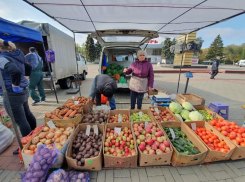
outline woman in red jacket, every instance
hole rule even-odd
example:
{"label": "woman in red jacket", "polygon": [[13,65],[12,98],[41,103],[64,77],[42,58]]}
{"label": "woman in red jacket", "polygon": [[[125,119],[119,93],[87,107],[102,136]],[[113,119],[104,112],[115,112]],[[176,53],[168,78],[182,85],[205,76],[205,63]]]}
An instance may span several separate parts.
{"label": "woman in red jacket", "polygon": [[128,75],[132,73],[132,76],[130,81],[129,88],[131,91],[131,109],[135,109],[136,98],[137,100],[137,109],[141,109],[142,105],[142,101],[144,96],[144,93],[148,93],[153,88],[154,78],[154,74],[152,64],[146,59],[146,55],[144,50],[139,50],[137,53],[137,58],[135,62],[131,64],[131,65],[128,69],[126,68],[124,69],[124,73]]}

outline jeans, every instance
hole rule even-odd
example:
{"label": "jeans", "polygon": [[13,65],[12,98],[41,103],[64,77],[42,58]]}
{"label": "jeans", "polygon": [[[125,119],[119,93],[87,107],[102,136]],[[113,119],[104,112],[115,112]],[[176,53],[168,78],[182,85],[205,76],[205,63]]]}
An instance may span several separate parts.
{"label": "jeans", "polygon": [[[18,93],[16,93],[11,91],[7,93],[14,118],[16,123],[19,127],[22,135],[23,137],[28,135],[30,132],[36,128],[36,119],[29,109],[28,100],[29,94],[28,89],[26,89],[22,91],[24,92]],[[6,111],[9,115],[9,111],[7,105],[6,99],[7,98],[3,97],[4,99],[3,103]]]}
{"label": "jeans", "polygon": [[[89,97],[92,97],[92,101],[93,103],[96,95],[95,82],[95,78],[92,84],[90,92]],[[115,98],[113,94],[111,101],[109,103],[111,110],[115,110],[116,108]]]}
{"label": "jeans", "polygon": [[133,91],[132,90],[130,94],[131,96],[131,109],[135,109],[136,100],[137,98],[137,109],[141,109],[142,105],[143,97],[144,97],[144,93],[138,93]]}

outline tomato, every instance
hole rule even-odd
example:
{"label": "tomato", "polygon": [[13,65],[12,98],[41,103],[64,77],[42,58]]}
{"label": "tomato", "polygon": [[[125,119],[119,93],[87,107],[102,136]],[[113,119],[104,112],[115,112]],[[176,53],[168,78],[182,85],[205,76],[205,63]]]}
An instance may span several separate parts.
{"label": "tomato", "polygon": [[221,143],[219,143],[218,146],[219,148],[223,148],[223,144]]}
{"label": "tomato", "polygon": [[213,135],[212,137],[214,140],[219,138],[218,137],[217,135]]}
{"label": "tomato", "polygon": [[224,145],[224,149],[225,149],[229,150],[230,148],[226,145]]}
{"label": "tomato", "polygon": [[214,119],[209,122],[209,123],[214,126],[216,125],[217,121]]}
{"label": "tomato", "polygon": [[206,139],[202,140],[207,144],[210,142]]}
{"label": "tomato", "polygon": [[230,124],[235,126],[236,124],[237,126],[236,122],[230,122]]}
{"label": "tomato", "polygon": [[221,123],[217,123],[216,125],[219,129],[220,128],[222,127]]}
{"label": "tomato", "polygon": [[237,133],[237,137],[241,137],[243,136],[239,133]]}
{"label": "tomato", "polygon": [[228,136],[231,140],[236,138],[236,133],[232,132],[229,134],[228,135]]}
{"label": "tomato", "polygon": [[214,150],[219,151],[220,151],[220,148],[217,148]]}
{"label": "tomato", "polygon": [[245,142],[243,142],[239,144],[242,146],[245,147]]}
{"label": "tomato", "polygon": [[245,133],[242,133],[242,137],[245,138]]}
{"label": "tomato", "polygon": [[220,152],[224,152],[225,154],[226,150],[227,149],[222,148],[221,147]]}
{"label": "tomato", "polygon": [[240,134],[242,134],[244,132],[240,129],[239,129],[236,131]]}
{"label": "tomato", "polygon": [[237,140],[233,139],[232,142],[233,142],[237,145],[239,145],[239,142]]}
{"label": "tomato", "polygon": [[244,141],[242,137],[238,136],[237,138],[236,136],[236,139],[239,143]]}
{"label": "tomato", "polygon": [[213,143],[215,141],[211,138],[208,139],[210,143]]}
{"label": "tomato", "polygon": [[225,136],[229,135],[228,134],[227,131],[221,131],[221,133]]}

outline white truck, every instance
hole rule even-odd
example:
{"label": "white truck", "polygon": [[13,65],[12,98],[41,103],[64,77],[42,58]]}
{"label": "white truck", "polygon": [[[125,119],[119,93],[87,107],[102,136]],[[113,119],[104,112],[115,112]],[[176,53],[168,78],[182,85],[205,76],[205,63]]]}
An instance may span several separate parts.
{"label": "white truck", "polygon": [[[62,89],[66,89],[70,88],[75,75],[77,75],[77,71],[79,74],[78,79],[85,79],[88,71],[86,61],[84,57],[78,53],[75,54],[75,47],[74,38],[68,35],[47,23],[39,23],[25,20],[18,23],[33,29],[39,30],[42,34],[44,42],[45,51],[51,49],[55,52],[55,62],[49,62],[51,69],[52,74],[55,84],[59,84]],[[42,44],[36,43],[21,43],[16,47],[19,47],[26,55],[29,51],[29,47],[34,47],[38,50],[38,54],[45,60],[45,55]],[[51,82],[50,76],[44,77],[44,86],[53,84],[45,84],[45,82]],[[43,72],[48,72],[47,62],[44,60],[44,65]]]}

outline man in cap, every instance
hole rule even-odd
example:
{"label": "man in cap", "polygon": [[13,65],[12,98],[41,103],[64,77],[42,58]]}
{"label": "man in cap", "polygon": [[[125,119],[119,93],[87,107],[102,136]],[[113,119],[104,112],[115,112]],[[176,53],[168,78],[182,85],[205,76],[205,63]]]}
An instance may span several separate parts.
{"label": "man in cap", "polygon": [[[25,57],[25,61],[32,66],[32,72],[29,79],[29,88],[30,94],[32,98],[34,101],[32,104],[33,106],[40,102],[40,99],[41,96],[41,101],[45,101],[46,98],[45,93],[43,87],[43,75],[42,70],[43,66],[43,62],[42,58],[38,55],[37,49],[35,47],[31,47],[29,48],[29,52]],[[40,96],[40,97],[39,97],[35,89],[37,86]]]}
{"label": "man in cap", "polygon": [[92,101],[94,102],[94,98],[96,97],[96,106],[100,106],[101,104],[101,94],[102,94],[108,98],[108,100],[106,104],[109,106],[110,104],[111,110],[112,110],[116,109],[115,98],[114,99],[114,94],[117,88],[117,85],[115,81],[109,76],[105,74],[101,74],[96,76],[92,84],[91,89],[89,96],[90,97],[92,97]]}

